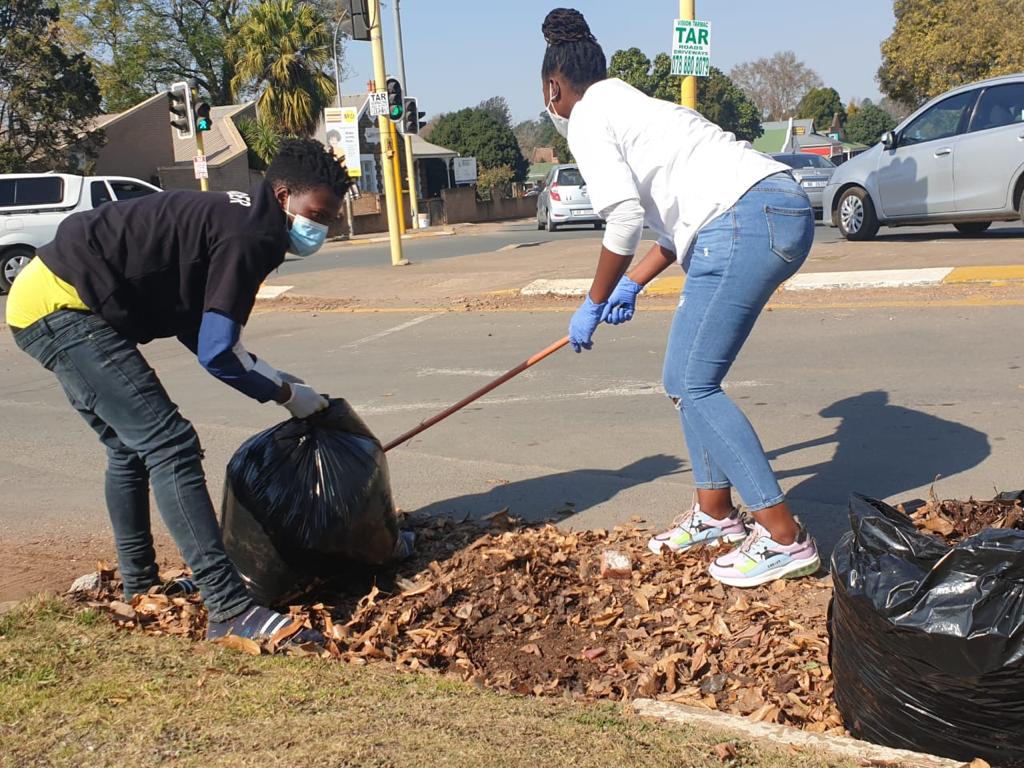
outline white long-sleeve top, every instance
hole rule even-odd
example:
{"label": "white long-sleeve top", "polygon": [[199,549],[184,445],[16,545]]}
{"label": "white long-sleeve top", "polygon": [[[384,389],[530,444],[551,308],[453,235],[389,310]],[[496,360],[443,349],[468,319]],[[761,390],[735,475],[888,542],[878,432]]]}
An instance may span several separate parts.
{"label": "white long-sleeve top", "polygon": [[[690,109],[648,96],[619,79],[608,79],[592,84],[570,114],[568,143],[584,178],[595,210],[606,219],[623,201],[637,201],[644,211],[644,219],[662,245],[672,248],[681,262],[701,227],[733,206],[757,181],[790,168],[759,152]],[[632,243],[634,251],[640,236],[610,225],[604,244],[616,253],[623,243]]]}

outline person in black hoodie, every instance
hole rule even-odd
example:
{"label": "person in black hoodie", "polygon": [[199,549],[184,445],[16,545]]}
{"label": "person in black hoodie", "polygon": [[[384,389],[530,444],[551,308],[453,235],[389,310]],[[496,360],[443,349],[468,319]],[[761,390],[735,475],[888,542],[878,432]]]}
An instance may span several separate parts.
{"label": "person in black hoodie", "polygon": [[[209,612],[208,639],[231,634],[252,638],[268,637],[291,621],[288,617],[254,603],[224,548],[202,468],[202,450],[195,429],[180,413],[138,347],[156,338],[177,337],[212,375],[251,398],[284,406],[293,417],[304,418],[328,406],[326,399],[296,377],[278,370],[245,350],[240,340],[261,283],[291,253],[306,257],[320,248],[352,182],[344,166],[318,142],[306,139],[283,142],[265,177],[247,193],[172,191],[108,205],[66,218],[55,237],[21,273],[8,298],[6,316],[18,346],[56,375],[73,407],[98,434],[107,451],[106,496],[127,601],[159,584],[150,520],[149,493],[151,485],[158,509],[192,573]],[[316,639],[312,632],[298,639]]]}

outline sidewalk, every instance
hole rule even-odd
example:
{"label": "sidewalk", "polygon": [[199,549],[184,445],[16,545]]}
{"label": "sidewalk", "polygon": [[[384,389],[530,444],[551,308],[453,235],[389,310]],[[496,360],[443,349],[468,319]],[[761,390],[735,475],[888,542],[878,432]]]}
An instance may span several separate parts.
{"label": "sidewalk", "polygon": [[[581,295],[589,285],[598,256],[595,240],[564,240],[532,246],[417,263],[408,266],[338,267],[323,271],[278,277],[265,286],[261,298],[294,305],[339,309],[372,309],[429,308],[437,310],[483,309],[532,296],[548,297]],[[866,243],[816,243],[806,265],[787,287],[790,298],[804,292],[817,294],[856,290],[901,289],[1002,285],[1019,286],[1024,294],[1024,260],[1019,237],[962,238],[954,235],[948,238],[888,238]],[[651,297],[676,297],[684,279],[678,267],[672,267],[648,290]]]}

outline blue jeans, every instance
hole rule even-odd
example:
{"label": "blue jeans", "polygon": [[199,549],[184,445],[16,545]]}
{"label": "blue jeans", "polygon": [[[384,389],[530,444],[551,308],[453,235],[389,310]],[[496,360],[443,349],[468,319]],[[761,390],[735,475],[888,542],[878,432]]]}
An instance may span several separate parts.
{"label": "blue jeans", "polygon": [[108,453],[105,491],[126,597],[144,592],[159,581],[150,522],[149,487],[151,482],[159,511],[201,590],[211,621],[223,621],[245,611],[253,602],[226,553],[201,466],[202,450],[194,428],[180,413],[136,345],[119,334],[97,315],[63,309],[14,334],[17,345],[56,375],[72,405],[98,434]]}
{"label": "blue jeans", "polygon": [[785,499],[751,423],[723,391],[722,383],[772,293],[799,270],[810,250],[814,233],[813,211],[805,194],[789,174],[777,174],[759,182],[745,194],[735,206],[702,228],[682,265],[688,275],[670,333],[664,369],[664,389],[678,406],[696,487],[700,489],[735,488],[751,512],[781,503]]}

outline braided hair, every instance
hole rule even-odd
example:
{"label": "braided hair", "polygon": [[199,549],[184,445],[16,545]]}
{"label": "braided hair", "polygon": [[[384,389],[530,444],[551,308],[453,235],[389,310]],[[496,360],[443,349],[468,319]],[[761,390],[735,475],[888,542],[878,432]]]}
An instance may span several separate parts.
{"label": "braided hair", "polygon": [[544,57],[541,76],[545,79],[558,72],[576,90],[582,92],[590,85],[607,77],[607,64],[604,52],[591,31],[583,15],[575,9],[557,8],[548,13],[542,25],[542,32],[548,45]]}
{"label": "braided hair", "polygon": [[328,186],[340,200],[347,193],[353,182],[344,164],[340,161],[316,139],[289,139],[281,142],[280,147],[271,162],[266,174],[266,180],[272,183],[278,182],[294,193],[301,193],[318,186]]}

